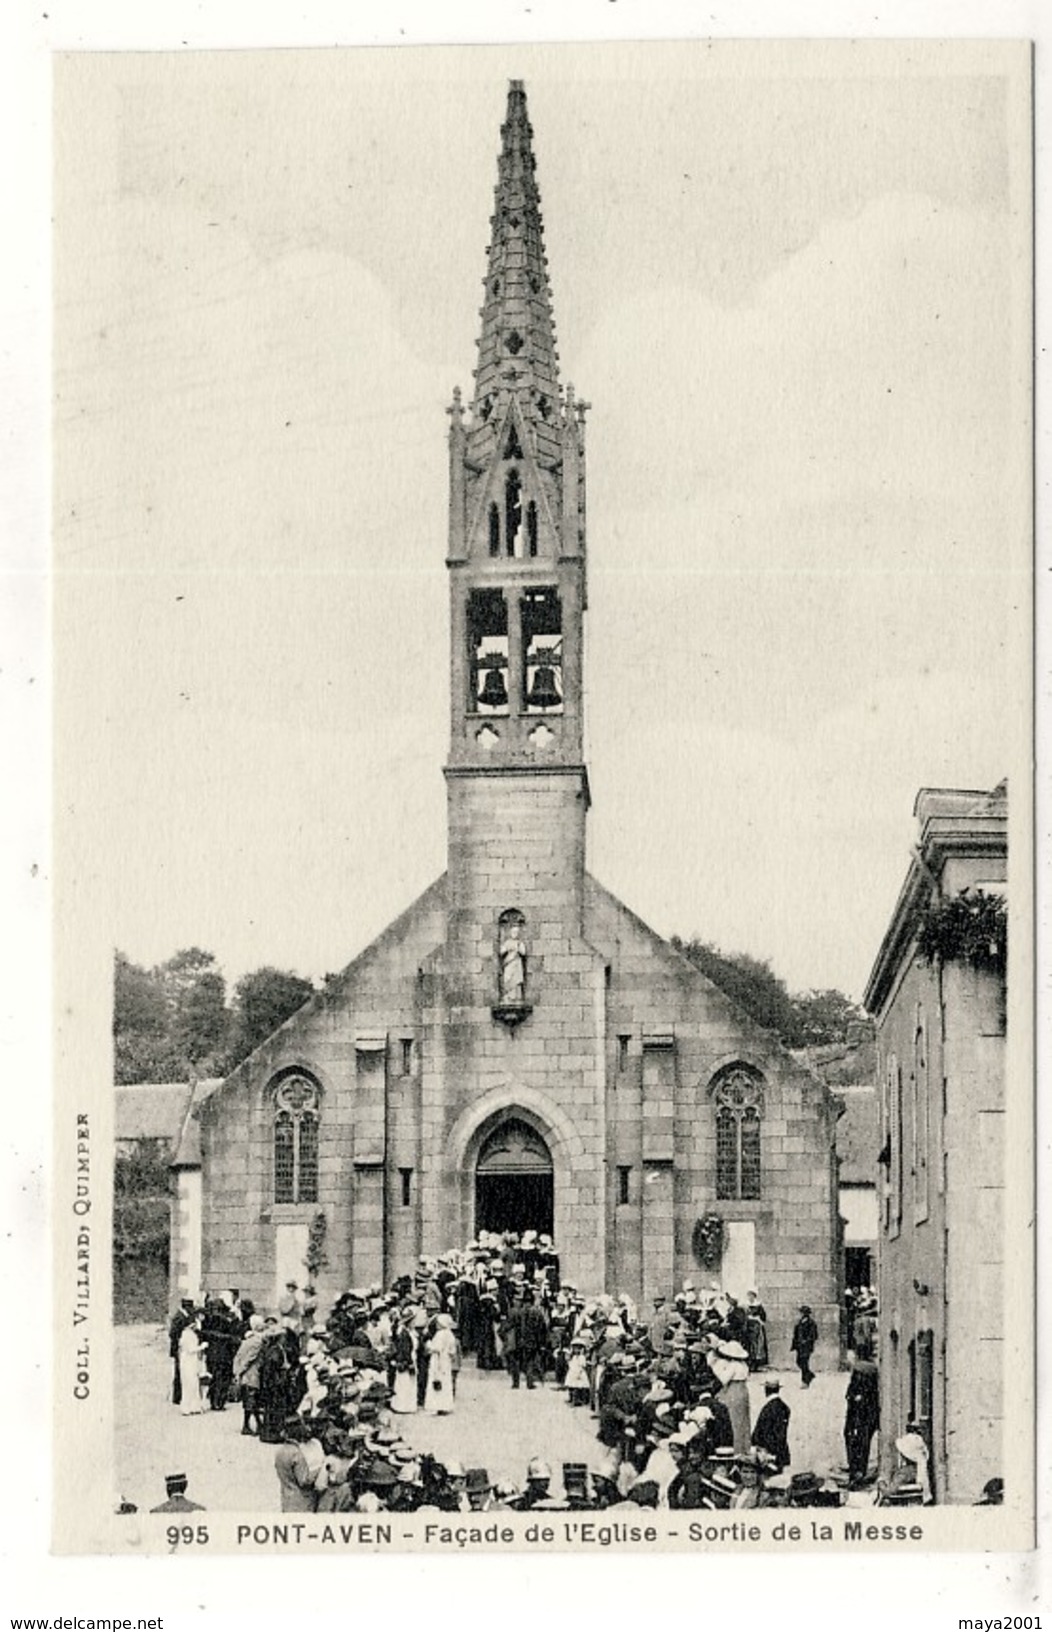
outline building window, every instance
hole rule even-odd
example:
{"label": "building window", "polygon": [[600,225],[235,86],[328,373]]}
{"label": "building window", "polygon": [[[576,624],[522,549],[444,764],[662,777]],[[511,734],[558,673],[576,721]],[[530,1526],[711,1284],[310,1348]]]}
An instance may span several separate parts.
{"label": "building window", "polygon": [[488,531],[489,553],[492,558],[500,555],[500,525],[499,510],[496,502],[491,502],[488,513]]}
{"label": "building window", "polygon": [[619,1166],[617,1170],[618,1182],[618,1192],[617,1197],[618,1205],[628,1205],[630,1198],[630,1184],[631,1166]]}
{"label": "building window", "polygon": [[884,1194],[884,1229],[889,1238],[895,1238],[900,1233],[902,1214],[903,1168],[903,1098],[902,1073],[894,1054],[888,1057],[885,1068],[882,1101],[882,1114],[884,1142],[878,1161],[885,1169]]}
{"label": "building window", "polygon": [[536,557],[538,552],[538,533],[537,508],[535,500],[530,500],[527,505],[526,514],[528,553],[530,557]]}
{"label": "building window", "polygon": [[890,1233],[894,1238],[900,1234],[903,1211],[904,1170],[903,1087],[902,1069],[897,1062],[893,1062],[890,1090],[891,1132],[891,1164],[890,1168],[891,1190],[890,1204],[891,1208]]}
{"label": "building window", "polygon": [[713,1095],[716,1125],[716,1196],[722,1200],[758,1200],[761,1196],[761,1125],[764,1108],[763,1077],[743,1067],[734,1067],[717,1082]]}
{"label": "building window", "polygon": [[913,1164],[914,1220],[918,1223],[927,1220],[929,1213],[930,1109],[930,1088],[927,1029],[925,1020],[918,1006],[914,1039],[913,1084]]}
{"label": "building window", "polygon": [[413,1055],[413,1040],[409,1038],[401,1038],[401,1076],[408,1076],[412,1075]]}
{"label": "building window", "polygon": [[506,554],[510,557],[521,557],[523,553],[521,530],[523,515],[521,479],[517,470],[514,468],[509,471],[505,485],[505,542]]}
{"label": "building window", "polygon": [[404,1167],[399,1169],[401,1188],[401,1206],[406,1207],[411,1206],[412,1194],[411,1196],[413,1168]]}
{"label": "building window", "polygon": [[276,1091],[274,1122],[274,1201],[278,1204],[316,1203],[318,1199],[319,1097],[317,1084],[300,1074],[283,1078]]}
{"label": "building window", "polygon": [[627,1071],[629,1060],[630,1034],[620,1034],[617,1039],[618,1049],[618,1069],[622,1072]]}

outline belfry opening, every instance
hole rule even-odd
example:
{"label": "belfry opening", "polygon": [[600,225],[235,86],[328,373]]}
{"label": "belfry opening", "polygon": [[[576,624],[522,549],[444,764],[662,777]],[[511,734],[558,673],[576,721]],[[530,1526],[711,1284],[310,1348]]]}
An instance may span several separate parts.
{"label": "belfry opening", "polygon": [[475,1230],[501,1233],[533,1230],[540,1234],[552,1234],[554,1225],[554,1174],[550,1150],[540,1134],[521,1119],[509,1117],[498,1124],[483,1142],[477,1159],[475,1177]]}

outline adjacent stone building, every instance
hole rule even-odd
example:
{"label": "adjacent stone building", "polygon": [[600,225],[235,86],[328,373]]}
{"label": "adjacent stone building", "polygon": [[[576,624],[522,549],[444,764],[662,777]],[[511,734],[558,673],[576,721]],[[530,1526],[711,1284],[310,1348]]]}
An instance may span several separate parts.
{"label": "adjacent stone building", "polygon": [[[828,1358],[837,1350],[838,1248],[833,1106],[826,1087],[585,870],[589,780],[583,760],[583,643],[587,594],[584,403],[560,383],[532,138],[522,84],[512,81],[504,122],[472,404],[455,392],[449,411],[450,744],[447,764],[448,870],[366,950],[233,1073],[200,1107],[204,1287],[236,1285],[265,1305],[288,1274],[302,1281],[307,1265],[322,1294],[391,1278],[425,1255],[463,1244],[481,1228],[553,1232],[565,1277],[582,1288],[652,1296],[689,1277],[720,1278],[733,1293],[759,1288],[781,1359],[801,1300],[814,1305]],[[696,1226],[709,1214],[721,1220],[722,1253],[714,1265]]]}
{"label": "adjacent stone building", "polygon": [[836,1154],[838,1166],[838,1198],[843,1256],[841,1278],[844,1289],[875,1287],[877,1270],[878,1205],[877,1194],[880,1116],[876,1082],[876,1040],[863,1022],[852,1022],[845,1042],[810,1046],[794,1051],[794,1056],[808,1065],[825,1083],[837,1105]]}
{"label": "adjacent stone building", "polygon": [[1003,1472],[1005,992],[1004,908],[1007,870],[1007,800],[1004,784],[992,792],[922,789],[914,807],[920,832],[910,868],[867,986],[864,1002],[877,1019],[882,1138],[879,1261],[882,1454],[885,1473],[895,1465],[895,1441],[914,1420],[929,1444],[935,1498],[945,1502],[975,1502],[987,1480]]}

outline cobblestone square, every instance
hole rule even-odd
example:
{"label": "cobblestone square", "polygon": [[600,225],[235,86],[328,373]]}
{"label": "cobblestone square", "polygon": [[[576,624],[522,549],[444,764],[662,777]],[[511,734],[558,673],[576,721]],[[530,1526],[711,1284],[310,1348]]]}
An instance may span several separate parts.
{"label": "cobblestone square", "polygon": [[[188,1474],[190,1498],[215,1511],[273,1512],[278,1509],[278,1490],[273,1468],[274,1449],[240,1433],[240,1408],[184,1418],[168,1399],[170,1369],[165,1331],[152,1326],[127,1326],[116,1329],[116,1467],[120,1493],[144,1510],[165,1499],[164,1475],[177,1470]],[[586,1409],[569,1407],[563,1392],[550,1383],[534,1390],[513,1390],[506,1373],[478,1371],[470,1358],[460,1375],[455,1413],[445,1418],[422,1413],[391,1419],[413,1448],[521,1482],[530,1457],[539,1456],[551,1464],[556,1487],[565,1461],[595,1464],[602,1450],[595,1437],[596,1423]],[[795,1373],[769,1373],[781,1377],[784,1396],[793,1412],[789,1435],[794,1468],[830,1469],[843,1463],[841,1431],[846,1373],[819,1374],[810,1390],[804,1392]],[[763,1378],[750,1381],[753,1419],[763,1400]]]}

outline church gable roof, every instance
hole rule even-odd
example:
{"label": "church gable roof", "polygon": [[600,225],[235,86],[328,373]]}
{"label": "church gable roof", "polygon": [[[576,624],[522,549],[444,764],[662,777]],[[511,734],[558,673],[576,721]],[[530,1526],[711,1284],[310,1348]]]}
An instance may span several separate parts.
{"label": "church gable roof", "polygon": [[705,994],[708,1000],[759,1053],[778,1063],[781,1070],[808,1080],[830,1105],[829,1089],[810,1068],[795,1058],[774,1032],[762,1026],[748,1015],[702,971],[592,876],[586,873],[586,932],[592,944],[612,957],[615,966],[620,957],[630,956],[634,950],[644,950],[651,960],[656,960],[680,986]]}
{"label": "church gable roof", "polygon": [[446,900],[446,877],[444,873],[371,942],[337,975],[329,979],[325,990],[312,997],[265,1040],[202,1100],[200,1105],[223,1093],[261,1069],[268,1073],[284,1064],[311,1023],[327,1010],[350,1000],[356,981],[372,973],[374,966],[382,966],[385,958],[395,956],[416,933],[422,943],[418,958],[422,960],[432,949],[434,938],[442,935],[437,919],[444,919]]}

